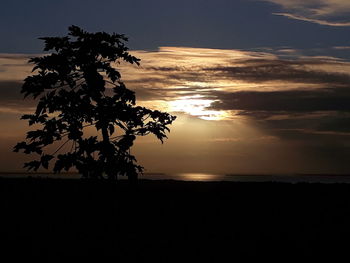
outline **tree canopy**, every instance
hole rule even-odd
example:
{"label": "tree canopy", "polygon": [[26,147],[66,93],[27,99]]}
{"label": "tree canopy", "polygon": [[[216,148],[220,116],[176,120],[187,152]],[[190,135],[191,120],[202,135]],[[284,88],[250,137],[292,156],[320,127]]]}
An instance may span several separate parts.
{"label": "tree canopy", "polygon": [[[38,158],[24,164],[27,169],[36,171],[41,167],[49,169],[49,163],[54,162],[53,171],[57,173],[63,170],[68,171],[72,168],[76,168],[81,175],[88,178],[107,178],[116,180],[118,175],[125,175],[135,179],[143,171],[143,167],[137,164],[136,158],[131,154],[130,150],[137,136],[153,134],[163,143],[169,130],[168,126],[174,121],[176,117],[164,112],[150,109],[136,105],[135,93],[127,88],[121,80],[121,75],[115,66],[122,61],[133,64],[139,65],[140,59],[130,55],[125,43],[128,39],[123,35],[114,33],[110,34],[105,32],[89,33],[76,26],[70,26],[68,35],[64,37],[47,37],[41,38],[45,43],[44,51],[52,52],[46,55],[31,58],[29,62],[34,64],[33,71],[34,75],[28,76],[24,81],[21,91],[25,97],[30,97],[38,101],[34,114],[24,114],[21,119],[27,120],[29,125],[38,128],[27,132],[26,140],[17,144],[14,148],[15,152],[22,151],[27,154],[37,154]],[[95,127],[95,134],[88,133],[86,127]]]}

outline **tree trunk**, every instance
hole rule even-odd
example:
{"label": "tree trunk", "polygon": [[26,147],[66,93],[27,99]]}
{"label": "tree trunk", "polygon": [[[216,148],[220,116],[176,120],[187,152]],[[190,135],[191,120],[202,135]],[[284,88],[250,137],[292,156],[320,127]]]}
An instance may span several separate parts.
{"label": "tree trunk", "polygon": [[108,142],[109,144],[109,137],[107,127],[106,127],[102,128],[102,130],[103,142],[107,144]]}
{"label": "tree trunk", "polygon": [[[106,158],[107,168],[106,172],[108,179],[115,181],[117,180],[117,177],[113,172],[109,166],[110,158],[110,153],[107,151],[106,154]],[[110,147],[109,143],[110,144],[109,136],[107,127],[103,127],[102,130],[102,132],[103,142],[107,150]]]}

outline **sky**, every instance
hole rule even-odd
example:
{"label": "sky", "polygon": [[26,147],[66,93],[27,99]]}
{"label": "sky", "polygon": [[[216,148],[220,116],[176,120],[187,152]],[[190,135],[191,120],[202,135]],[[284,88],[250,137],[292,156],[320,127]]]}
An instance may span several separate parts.
{"label": "sky", "polygon": [[21,171],[22,163],[29,157],[10,152],[13,145],[23,139],[28,128],[26,122],[19,119],[22,114],[33,111],[35,103],[29,100],[23,100],[19,92],[23,79],[30,74],[32,66],[27,63],[29,57],[42,54],[43,44],[38,38],[44,36],[64,36],[69,25],[77,25],[88,31],[101,31],[123,33],[129,37],[128,45],[133,55],[141,59],[141,66],[117,65],[128,88],[135,91],[140,105],[167,111],[178,116],[171,128],[168,140],[162,145],[153,137],[138,138],[133,150],[140,164],[149,172],[179,173],[186,172],[245,174],[316,173],[349,174],[350,137],[350,2],[346,0],[204,0],[94,1],[38,1],[3,0],[0,12],[0,113],[0,171]]}

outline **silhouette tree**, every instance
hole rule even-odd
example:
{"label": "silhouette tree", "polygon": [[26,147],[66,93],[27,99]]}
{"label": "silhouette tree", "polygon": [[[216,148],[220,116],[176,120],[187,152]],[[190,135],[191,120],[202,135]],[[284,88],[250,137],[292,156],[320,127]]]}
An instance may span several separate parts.
{"label": "silhouette tree", "polygon": [[[25,97],[31,96],[38,101],[35,113],[23,115],[21,119],[28,120],[29,124],[40,128],[27,132],[26,140],[17,144],[14,148],[15,152],[22,151],[27,154],[39,154],[39,159],[25,163],[24,167],[35,171],[42,167],[48,169],[50,161],[56,160],[52,171],[56,173],[75,167],[83,177],[92,178],[108,178],[116,181],[118,175],[126,175],[131,180],[135,180],[143,170],[129,150],[138,135],[143,136],[149,134],[153,134],[163,143],[170,125],[176,117],[166,113],[134,105],[136,101],[135,93],[127,88],[121,80],[121,75],[114,66],[123,61],[139,65],[140,59],[130,55],[125,43],[128,39],[123,35],[114,33],[110,34],[104,32],[92,33],[87,32],[76,26],[70,26],[68,35],[64,37],[49,37],[39,38],[45,41],[44,51],[53,51],[48,55],[31,58],[28,62],[34,64],[33,70],[36,74],[25,78],[21,92]],[[91,126],[96,128],[96,136],[89,136],[85,128]],[[58,148],[48,153],[49,145],[53,145]]]}

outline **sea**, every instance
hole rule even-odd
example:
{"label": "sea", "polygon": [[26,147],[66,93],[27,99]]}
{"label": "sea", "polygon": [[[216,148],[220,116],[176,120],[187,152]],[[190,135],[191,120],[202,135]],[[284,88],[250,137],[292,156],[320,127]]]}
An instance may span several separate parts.
{"label": "sea", "polygon": [[[166,180],[189,181],[212,182],[218,181],[241,182],[271,182],[294,183],[350,183],[350,175],[328,174],[252,174],[227,174],[205,173],[146,173],[138,178],[140,179],[157,180]],[[79,174],[73,173],[52,174],[48,173],[0,173],[0,177],[7,178],[25,178],[29,177],[36,178],[47,178],[70,179],[77,179],[81,178]],[[123,176],[120,176],[121,181],[122,180],[127,178]]]}

